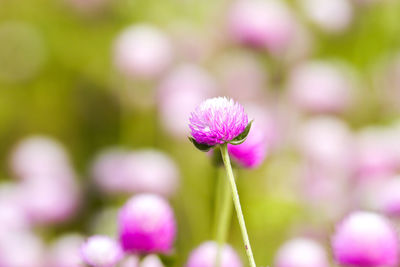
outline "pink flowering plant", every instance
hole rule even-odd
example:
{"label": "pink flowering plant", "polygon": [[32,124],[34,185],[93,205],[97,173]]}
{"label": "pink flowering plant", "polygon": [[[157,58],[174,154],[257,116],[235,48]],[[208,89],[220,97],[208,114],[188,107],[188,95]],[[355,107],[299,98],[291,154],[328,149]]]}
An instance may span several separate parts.
{"label": "pink flowering plant", "polygon": [[[249,133],[252,122],[248,122],[248,116],[245,112],[243,106],[231,99],[224,97],[216,97],[204,101],[191,113],[189,126],[191,130],[192,137],[188,138],[200,151],[208,151],[212,148],[220,148],[221,154],[227,174],[231,190],[231,192],[239,223],[247,256],[251,267],[256,267],[251,247],[240,202],[235,180],[233,173],[228,150],[228,144],[235,145],[239,145],[245,141]],[[222,205],[226,208],[222,212],[221,221],[218,227],[218,236],[219,250],[216,254],[215,260],[216,266],[220,266],[221,248],[225,242],[224,238],[229,220],[227,214],[230,214],[226,210],[230,205]],[[229,197],[229,194],[224,195]]]}

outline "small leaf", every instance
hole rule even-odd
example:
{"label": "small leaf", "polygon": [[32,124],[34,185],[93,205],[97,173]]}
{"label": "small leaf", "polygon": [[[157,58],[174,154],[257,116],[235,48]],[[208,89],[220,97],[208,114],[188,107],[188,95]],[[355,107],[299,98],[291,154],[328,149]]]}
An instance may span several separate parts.
{"label": "small leaf", "polygon": [[196,142],[194,138],[190,137],[188,137],[190,141],[194,144],[195,147],[201,151],[206,152],[210,150],[213,146],[207,145],[208,144],[203,144]]}
{"label": "small leaf", "polygon": [[244,142],[246,139],[248,135],[251,128],[251,126],[253,122],[253,121],[254,120],[250,121],[246,127],[243,132],[229,142],[230,144],[234,145],[238,145]]}

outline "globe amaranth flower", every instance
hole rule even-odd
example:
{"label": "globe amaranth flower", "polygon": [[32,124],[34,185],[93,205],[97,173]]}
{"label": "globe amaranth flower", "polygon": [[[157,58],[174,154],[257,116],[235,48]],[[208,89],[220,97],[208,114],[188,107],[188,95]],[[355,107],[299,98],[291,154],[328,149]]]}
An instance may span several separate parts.
{"label": "globe amaranth flower", "polygon": [[[190,254],[188,262],[187,261],[186,267],[214,267],[218,249],[218,244],[213,241],[208,241],[203,243],[198,247]],[[240,259],[233,248],[226,244],[222,248],[220,267],[243,267]]]}
{"label": "globe amaranth flower", "polygon": [[149,194],[141,194],[133,197],[124,205],[119,215],[119,236],[121,245],[124,250],[128,252],[139,253],[167,253],[171,250],[176,234],[176,225],[173,211],[168,202],[163,198],[157,195]]}
{"label": "globe amaranth flower", "polygon": [[326,267],[330,266],[326,253],[322,246],[315,241],[310,239],[304,238],[296,238],[289,241],[282,246],[278,251],[275,261],[275,266],[278,267]]}
{"label": "globe amaranth flower", "polygon": [[191,130],[191,134],[193,138],[197,143],[212,146],[226,143],[231,141],[244,132],[248,124],[248,117],[244,110],[243,106],[231,99],[224,97],[217,97],[215,98],[208,99],[203,102],[191,113],[189,126]]}
{"label": "globe amaranth flower", "polygon": [[81,245],[81,255],[83,260],[89,265],[95,267],[113,267],[121,260],[123,256],[123,252],[118,243],[114,240],[106,236],[95,235],[91,237],[85,242]]}
{"label": "globe amaranth flower", "polygon": [[369,212],[354,212],[347,217],[336,227],[336,231],[332,239],[332,245],[334,257],[339,264],[347,266],[360,266],[364,267],[383,266],[397,266],[398,262],[398,239],[397,234],[394,228],[386,218],[377,214]]}

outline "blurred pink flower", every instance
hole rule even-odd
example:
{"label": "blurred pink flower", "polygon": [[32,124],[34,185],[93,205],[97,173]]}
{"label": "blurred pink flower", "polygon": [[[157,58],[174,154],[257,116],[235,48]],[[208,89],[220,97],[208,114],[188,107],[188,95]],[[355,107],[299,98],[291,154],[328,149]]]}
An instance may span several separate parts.
{"label": "blurred pink flower", "polygon": [[353,18],[353,10],[352,5],[349,0],[331,0],[327,1],[313,0],[300,0],[303,9],[307,17],[315,24],[324,31],[330,33],[334,33],[341,32],[347,29],[351,23]]}
{"label": "blurred pink flower", "polygon": [[330,223],[341,218],[348,212],[351,207],[350,204],[353,196],[349,192],[350,183],[349,182],[349,176],[339,172],[334,169],[330,169],[311,166],[305,165],[301,171],[301,180],[299,180],[303,194],[301,200],[306,202],[307,208],[311,213],[318,214],[318,221],[322,223]]}
{"label": "blurred pink flower", "polygon": [[361,266],[365,267],[374,266],[397,266],[398,260],[398,241],[397,232],[388,220],[384,217],[375,213],[358,211],[351,214],[347,217],[339,224],[337,225],[335,233],[332,238],[332,246],[334,257],[337,263],[348,266]]}
{"label": "blurred pink flower", "polygon": [[256,0],[239,0],[234,2],[229,11],[228,25],[230,33],[233,39],[238,42],[252,47],[269,49],[268,50],[273,53],[278,53],[285,49],[290,43],[292,41],[294,32],[294,21],[293,14],[283,1],[275,0],[268,1]]}
{"label": "blurred pink flower", "polygon": [[172,196],[176,191],[179,184],[179,171],[177,166],[173,160],[166,154],[160,151],[148,149],[146,150],[126,151],[115,149],[108,149],[103,152],[96,158],[92,168],[92,174],[96,183],[104,192],[115,193],[150,193],[159,194],[165,196]]}
{"label": "blurred pink flower", "polygon": [[13,150],[10,164],[12,170],[17,177],[24,180],[39,177],[52,177],[55,179],[59,179],[59,177],[69,176],[73,175],[73,171],[71,169],[69,160],[66,152],[62,145],[56,141],[48,137],[42,136],[33,136],[22,140]]}
{"label": "blurred pink flower", "polygon": [[275,267],[328,267],[330,266],[327,254],[322,246],[315,241],[311,239],[303,238],[296,238],[287,242],[282,246],[281,246],[276,255],[275,262]]}
{"label": "blurred pink flower", "polygon": [[397,136],[393,136],[391,132],[384,128],[375,127],[377,128],[366,128],[359,132],[356,137],[356,166],[357,176],[362,179],[371,178],[387,177],[396,173],[400,166],[399,144]]}
{"label": "blurred pink flower", "polygon": [[195,111],[191,113],[189,127],[191,130],[191,134],[197,143],[213,146],[219,144],[223,144],[232,140],[244,131],[248,123],[248,118],[242,106],[233,100],[225,97],[217,97],[215,98],[208,99],[196,107]]}
{"label": "blurred pink flower", "polygon": [[96,184],[102,191],[110,193],[116,193],[125,192],[129,189],[127,187],[128,179],[125,168],[126,168],[126,158],[129,152],[118,148],[109,148],[100,152],[95,158],[92,164],[91,170],[91,174]]}
{"label": "blurred pink flower", "polygon": [[297,134],[297,145],[302,155],[309,164],[314,168],[321,168],[340,173],[352,174],[354,166],[354,151],[355,147],[352,134],[348,126],[342,121],[333,117],[323,116],[318,116],[307,121],[302,125]]}
{"label": "blurred pink flower", "polygon": [[29,231],[11,231],[6,234],[0,235],[0,266],[5,267],[43,267],[45,263],[45,250],[43,242],[39,237]]}
{"label": "blurred pink flower", "polygon": [[173,211],[168,202],[160,196],[149,194],[141,194],[131,198],[123,207],[120,212],[118,221],[119,227],[119,236],[122,247],[127,252],[136,253],[169,253],[172,248],[176,233],[176,225]]}
{"label": "blurred pink flower", "polygon": [[158,105],[159,115],[163,126],[173,137],[186,138],[189,134],[187,126],[190,113],[193,109],[193,107],[198,105],[206,99],[214,95],[216,88],[215,82],[208,72],[197,65],[183,64],[171,71],[161,82],[158,88]]}
{"label": "blurred pink flower", "polygon": [[80,254],[80,247],[84,241],[83,237],[77,234],[69,234],[60,237],[55,241],[51,245],[49,249],[48,256],[48,267],[83,267],[85,266]]}
{"label": "blurred pink flower", "polygon": [[138,193],[149,193],[158,194],[166,197],[171,196],[176,192],[179,184],[179,172],[178,167],[172,159],[166,154],[160,151],[148,149],[146,150],[138,150],[128,154],[126,160],[126,170],[132,179],[129,182],[129,187],[133,189],[132,191]]}
{"label": "blurred pink flower", "polygon": [[127,77],[150,79],[155,78],[162,74],[170,64],[173,58],[171,45],[167,36],[157,28],[153,26],[145,24],[136,24],[124,30],[118,37],[115,42],[114,51],[114,62],[118,70]]}
{"label": "blurred pink flower", "polygon": [[55,179],[44,177],[39,177],[34,179],[22,182],[19,189],[20,191],[20,202],[30,221],[35,224],[52,224],[62,222],[71,218],[76,213],[80,203],[80,194],[79,189],[74,180],[69,180]]}
{"label": "blurred pink flower", "polygon": [[30,223],[24,210],[21,206],[19,202],[7,201],[0,200],[0,223],[1,227],[0,232],[0,237],[4,233],[15,231],[23,231],[29,229]]}
{"label": "blurred pink flower", "polygon": [[88,238],[81,246],[80,250],[82,258],[88,265],[95,267],[114,267],[122,258],[124,254],[118,242],[106,236],[97,235]]}
{"label": "blurred pink flower", "polygon": [[[218,248],[218,244],[213,241],[208,241],[201,244],[195,249],[191,253],[188,260],[186,267],[211,267],[215,266],[215,262],[217,254]],[[242,267],[242,264],[240,258],[232,247],[226,244],[222,248],[220,267]]]}
{"label": "blurred pink flower", "polygon": [[348,73],[340,67],[328,62],[318,61],[310,61],[297,66],[293,69],[289,75],[287,87],[290,99],[299,108],[308,112],[321,113],[339,113],[347,110],[351,105],[353,101],[354,93],[353,83]]}

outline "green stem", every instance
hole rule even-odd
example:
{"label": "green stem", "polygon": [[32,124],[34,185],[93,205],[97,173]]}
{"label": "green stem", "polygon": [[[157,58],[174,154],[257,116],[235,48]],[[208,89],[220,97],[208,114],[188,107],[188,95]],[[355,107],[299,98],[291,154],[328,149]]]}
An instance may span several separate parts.
{"label": "green stem", "polygon": [[246,252],[250,265],[250,267],[256,267],[252,251],[249,240],[242,210],[236,185],[235,180],[233,173],[227,148],[227,144],[223,144],[221,147],[221,152],[223,160],[231,188],[233,200],[235,207],[239,224],[241,231]]}
{"label": "green stem", "polygon": [[221,264],[221,258],[223,247],[227,239],[227,236],[230,224],[230,220],[232,211],[232,202],[230,188],[228,182],[221,174],[224,173],[218,170],[219,175],[218,176],[219,189],[217,193],[219,195],[223,194],[221,198],[219,198],[222,202],[219,208],[218,216],[217,229],[216,239],[218,243],[218,247],[216,259],[215,263],[215,267],[219,267]]}

